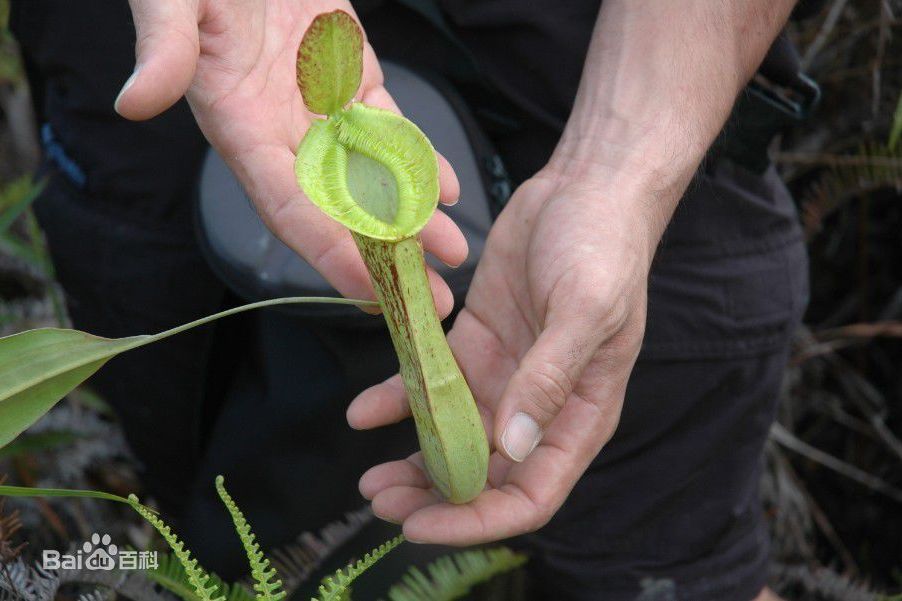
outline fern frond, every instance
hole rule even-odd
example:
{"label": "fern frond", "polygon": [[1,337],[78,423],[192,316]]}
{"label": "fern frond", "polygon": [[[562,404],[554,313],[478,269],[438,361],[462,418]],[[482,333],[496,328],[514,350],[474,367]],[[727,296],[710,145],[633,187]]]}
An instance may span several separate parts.
{"label": "fern frond", "polygon": [[209,584],[210,577],[206,572],[191,555],[190,551],[185,548],[184,544],[169,527],[154,513],[149,509],[141,504],[133,493],[128,498],[130,506],[157,530],[173,551],[176,557],[181,564],[189,581],[200,601],[226,601],[222,595],[212,597],[217,591],[215,584]]}
{"label": "fern frond", "polygon": [[[158,556],[158,568],[144,572],[147,578],[158,584],[184,601],[200,601],[181,563],[175,555],[170,553],[163,553]],[[215,586],[227,601],[254,601],[255,597],[253,593],[243,586],[237,583],[229,584],[220,579],[215,573],[209,573],[209,584]]]}
{"label": "fern frond", "polygon": [[391,601],[450,601],[462,597],[475,586],[485,582],[500,574],[514,570],[528,561],[526,556],[514,552],[505,546],[500,548],[471,550],[440,558],[427,567],[428,577],[416,567],[411,568],[401,581],[390,589],[388,594]]}
{"label": "fern frond", "polygon": [[893,148],[877,143],[862,144],[856,153],[849,155],[829,155],[821,162],[828,168],[806,193],[802,203],[804,212],[803,219],[809,235],[819,230],[824,218],[835,211],[852,198],[864,193],[891,188],[902,191],[902,147]]}
{"label": "fern frond", "polygon": [[159,553],[157,560],[157,568],[145,572],[148,578],[155,582],[184,601],[197,601],[198,597],[185,571],[177,557],[173,554],[167,553]]}
{"label": "fern frond", "polygon": [[247,555],[251,570],[251,575],[255,582],[254,589],[257,593],[256,597],[257,601],[281,601],[287,594],[281,590],[282,583],[278,576],[276,571],[270,564],[270,560],[266,558],[257,543],[248,523],[243,514],[225,488],[223,475],[218,475],[215,480],[216,490],[232,518],[234,525]]}
{"label": "fern frond", "polygon": [[[172,596],[168,590],[161,590],[153,579],[147,575],[152,571],[138,570],[94,570],[84,568],[62,570],[58,572],[60,586],[75,584],[82,588],[86,585],[92,585],[116,593],[116,599],[128,599],[134,601],[172,601]],[[197,598],[192,591],[193,599]]]}
{"label": "fern frond", "polygon": [[78,601],[109,601],[109,597],[100,590],[96,589],[86,593],[79,594]]}
{"label": "fern frond", "polygon": [[865,585],[826,567],[812,568],[807,565],[790,566],[778,563],[772,567],[774,579],[777,585],[789,586],[793,588],[797,588],[815,598],[827,601],[877,601],[880,597]]}
{"label": "fern frond", "polygon": [[0,574],[0,592],[6,593],[16,599],[24,601],[53,601],[56,597],[61,582],[58,572],[51,570],[45,570],[39,565],[29,566],[20,558],[19,558],[12,562],[3,564]]}
{"label": "fern frond", "polygon": [[283,582],[282,587],[289,597],[302,584],[307,582],[310,577],[334,551],[344,544],[359,532],[364,526],[372,521],[373,515],[369,505],[346,514],[344,519],[330,523],[315,534],[310,532],[302,533],[292,542],[280,548],[275,549],[270,552],[273,567],[277,570]]}
{"label": "fern frond", "polygon": [[312,601],[347,601],[349,597],[349,587],[353,581],[388,553],[404,541],[403,535],[399,535],[366,554],[363,559],[349,565],[344,570],[337,570],[333,576],[324,579],[323,584],[319,587],[318,594]]}

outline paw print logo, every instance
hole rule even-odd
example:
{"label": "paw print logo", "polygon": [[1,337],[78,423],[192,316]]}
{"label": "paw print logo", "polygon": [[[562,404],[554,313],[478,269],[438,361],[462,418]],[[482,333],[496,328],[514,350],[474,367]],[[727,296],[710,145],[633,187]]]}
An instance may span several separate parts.
{"label": "paw print logo", "polygon": [[85,541],[82,547],[85,557],[84,564],[87,569],[92,570],[113,570],[116,566],[116,555],[118,555],[118,548],[115,544],[111,544],[111,537],[107,534],[102,534],[94,533],[89,541]]}

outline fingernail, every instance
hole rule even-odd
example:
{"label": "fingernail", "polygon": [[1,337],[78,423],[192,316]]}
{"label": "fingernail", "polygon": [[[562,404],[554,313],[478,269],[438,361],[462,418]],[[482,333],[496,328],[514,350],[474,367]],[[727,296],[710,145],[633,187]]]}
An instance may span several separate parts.
{"label": "fingernail", "polygon": [[393,518],[384,516],[374,512],[374,514],[378,518],[386,522],[397,525],[401,525],[403,523]]}
{"label": "fingernail", "polygon": [[121,89],[114,102],[114,109],[118,114],[119,110],[119,104],[121,99],[123,95],[133,84],[139,71],[140,66],[137,66],[131,76],[127,79],[125,83]]}
{"label": "fingernail", "polygon": [[537,446],[542,436],[542,432],[538,423],[529,415],[523,412],[519,412],[511,417],[502,435],[501,442],[507,454],[517,462],[522,462]]}

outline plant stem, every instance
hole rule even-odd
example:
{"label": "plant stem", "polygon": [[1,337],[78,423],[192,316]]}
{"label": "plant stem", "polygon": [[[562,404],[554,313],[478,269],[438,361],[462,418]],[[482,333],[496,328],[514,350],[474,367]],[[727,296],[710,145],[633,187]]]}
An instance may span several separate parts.
{"label": "plant stem", "polygon": [[142,346],[180,333],[195,327],[206,324],[225,317],[255,309],[288,304],[331,304],[354,305],[360,307],[374,307],[376,303],[371,301],[333,297],[281,297],[252,303],[231,308],[190,322],[147,337],[147,340],[135,346]]}
{"label": "plant stem", "polygon": [[449,347],[436,311],[428,278],[421,244],[416,237],[396,242],[379,241],[354,233],[354,238],[367,266],[383,311],[400,364],[400,371],[408,396],[427,470],[439,491],[452,502],[464,503],[478,495],[485,486],[488,461],[488,446],[482,421],[469,387]]}

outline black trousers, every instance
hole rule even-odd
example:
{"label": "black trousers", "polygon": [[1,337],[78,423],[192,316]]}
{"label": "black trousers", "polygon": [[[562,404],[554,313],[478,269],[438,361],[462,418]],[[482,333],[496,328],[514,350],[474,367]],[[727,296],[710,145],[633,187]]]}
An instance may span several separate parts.
{"label": "black trousers", "polygon": [[[773,170],[757,175],[716,157],[708,161],[684,197],[664,237],[650,277],[648,323],[645,341],[628,389],[620,427],[584,475],[557,516],[542,530],[512,542],[530,552],[531,591],[537,599],[622,601],[661,599],[748,601],[765,583],[768,547],[757,495],[762,447],[776,407],[789,341],[807,302],[807,261],[793,203]],[[392,374],[398,368],[386,333],[380,325],[354,327],[308,322],[274,311],[261,311],[189,332],[113,360],[91,382],[115,407],[142,467],[146,493],[156,498],[205,565],[229,577],[244,572],[242,554],[212,488],[213,476],[221,473],[267,549],[361,506],[356,480],[368,466],[412,452],[416,441],[409,423],[370,433],[351,432],[343,418],[352,395]],[[112,98],[131,67],[132,34],[125,4],[36,0],[25,5],[13,2],[13,25],[23,45],[41,119],[56,131],[56,142],[87,175],[81,186],[50,161],[44,167],[50,183],[36,204],[75,326],[106,337],[160,331],[237,302],[206,266],[193,229],[194,181],[205,146],[184,103],[147,124],[128,124],[111,113]],[[567,107],[562,105],[557,120],[538,116],[513,130],[489,130],[512,173],[525,177],[546,157]],[[572,98],[578,66],[560,58],[569,42],[561,37],[559,53],[548,55],[575,72],[559,95]],[[492,41],[504,31],[473,27],[465,41]],[[363,599],[382,593],[357,587],[354,598]],[[485,60],[501,64],[503,55],[496,52]],[[527,42],[531,28],[514,28]],[[559,23],[564,30],[590,19]],[[512,62],[510,71],[532,80]]]}

